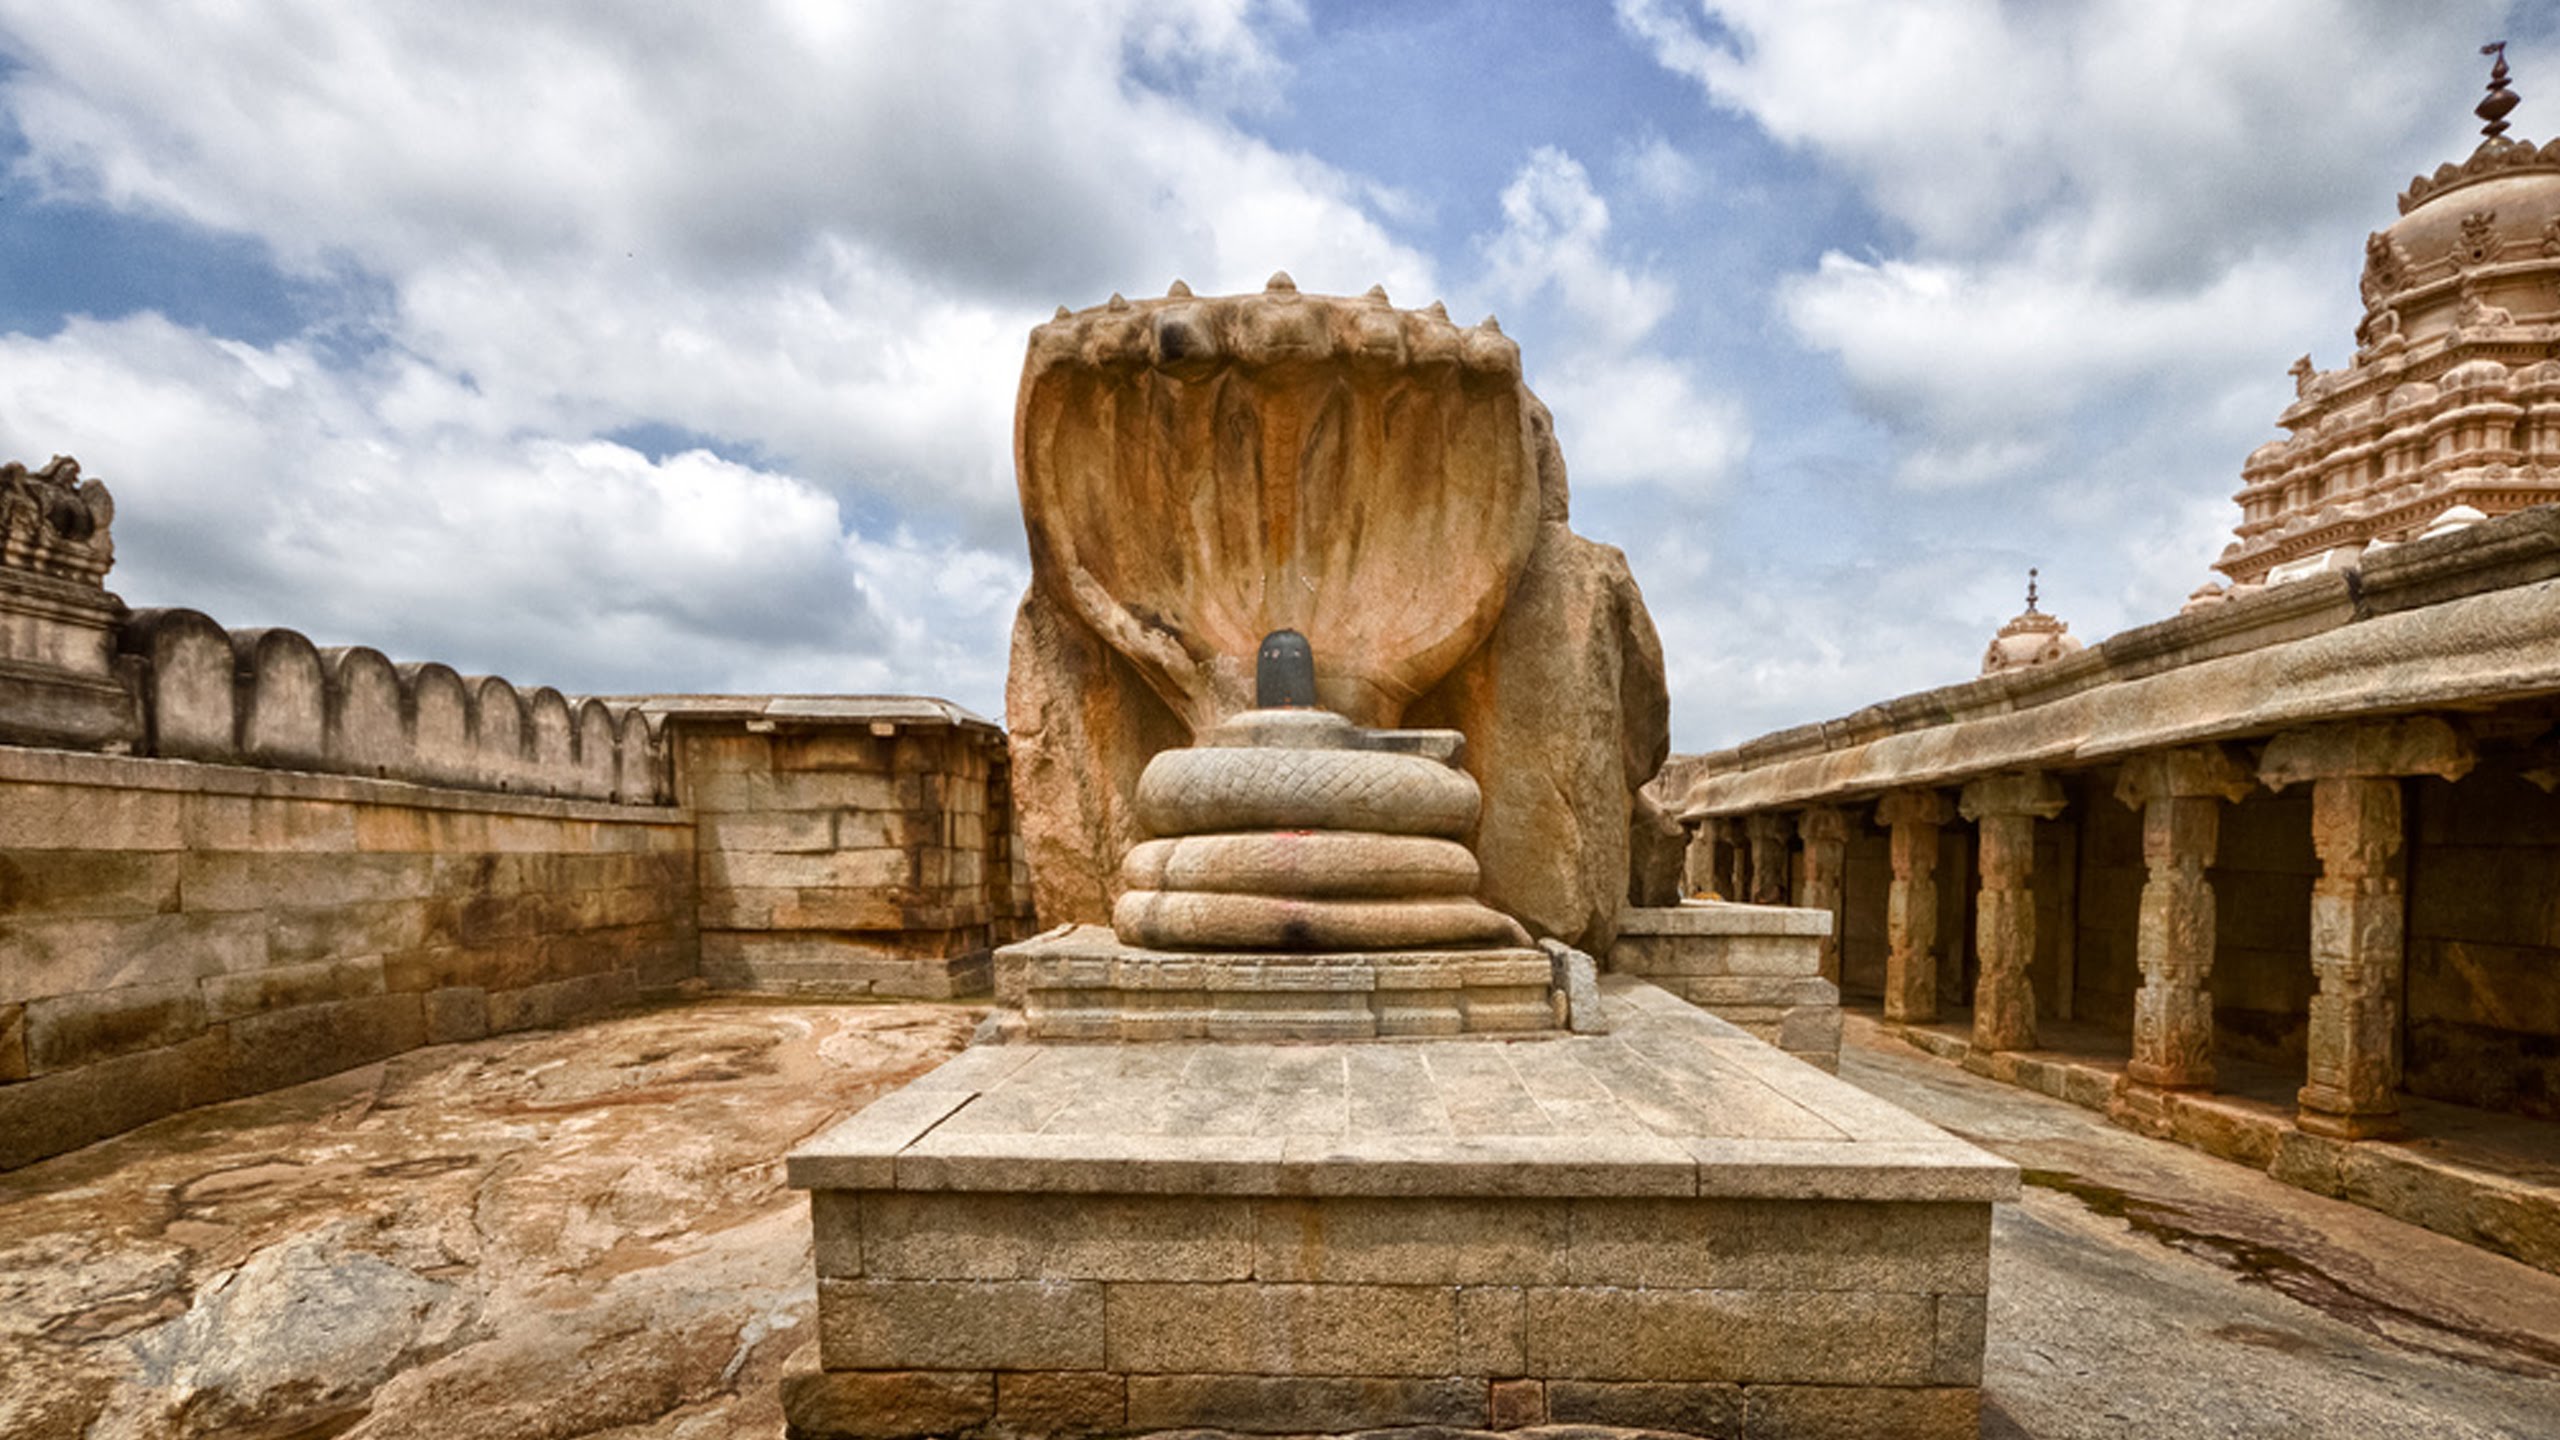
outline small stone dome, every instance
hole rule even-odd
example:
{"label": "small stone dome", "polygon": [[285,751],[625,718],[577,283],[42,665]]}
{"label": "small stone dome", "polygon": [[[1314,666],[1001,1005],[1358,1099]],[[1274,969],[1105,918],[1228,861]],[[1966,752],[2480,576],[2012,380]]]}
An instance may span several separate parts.
{"label": "small stone dome", "polygon": [[1980,673],[1984,676],[2014,671],[2058,661],[2084,650],[2084,642],[2068,633],[2067,623],[2037,608],[2037,571],[2031,568],[2025,610],[2002,626],[1988,645]]}

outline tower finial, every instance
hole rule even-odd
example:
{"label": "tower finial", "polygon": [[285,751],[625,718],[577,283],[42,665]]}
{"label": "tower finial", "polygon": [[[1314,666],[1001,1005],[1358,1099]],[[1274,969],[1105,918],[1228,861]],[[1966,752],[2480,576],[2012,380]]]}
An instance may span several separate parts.
{"label": "tower finial", "polygon": [[2026,598],[2026,610],[2033,614],[2037,608],[2038,592],[2037,583],[2038,569],[2031,566],[2029,573],[2029,581]]}
{"label": "tower finial", "polygon": [[2501,40],[2481,46],[2481,54],[2495,57],[2485,96],[2474,111],[2485,123],[2481,132],[2490,139],[2499,139],[2509,127],[2504,118],[2518,105],[2520,96],[2511,89],[2509,82],[2509,69],[2503,53],[2507,42]]}

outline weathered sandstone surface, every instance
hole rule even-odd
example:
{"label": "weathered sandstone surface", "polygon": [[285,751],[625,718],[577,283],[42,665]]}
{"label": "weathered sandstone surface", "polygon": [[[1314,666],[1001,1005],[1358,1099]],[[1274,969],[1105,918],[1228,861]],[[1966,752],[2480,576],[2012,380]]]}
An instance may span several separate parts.
{"label": "weathered sandstone surface", "polygon": [[808,1135],[956,1052],[981,1012],[953,1007],[702,1004],[632,1014],[582,1028],[426,1048],[325,1080],[188,1113],[0,1177],[0,1433],[18,1439],[200,1436],[560,1440],[573,1436],[722,1437],[780,1433],[779,1382],[792,1353],[815,1343],[806,1203],[781,1187],[781,1155]]}
{"label": "weathered sandstone surface", "polygon": [[1490,323],[1462,330],[1437,310],[1397,311],[1380,291],[1350,299],[1304,295],[1279,276],[1261,296],[1114,301],[1034,330],[1017,409],[1015,450],[1034,575],[1017,620],[1007,703],[1024,840],[1042,919],[1049,924],[1107,921],[1123,856],[1144,837],[1132,800],[1148,757],[1193,742],[1251,705],[1252,660],[1263,634],[1296,628],[1314,648],[1319,702],[1366,727],[1443,726],[1466,734],[1465,766],[1484,787],[1483,810],[1468,840],[1484,864],[1484,897],[1540,934],[1603,948],[1628,890],[1632,797],[1667,755],[1667,704],[1659,642],[1621,555],[1569,531],[1565,466],[1546,411],[1521,382],[1518,348]]}

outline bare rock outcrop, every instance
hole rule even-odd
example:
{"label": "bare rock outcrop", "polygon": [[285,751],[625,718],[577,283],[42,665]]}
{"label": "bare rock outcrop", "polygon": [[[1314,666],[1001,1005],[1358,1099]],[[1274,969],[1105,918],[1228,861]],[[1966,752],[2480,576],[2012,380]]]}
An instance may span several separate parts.
{"label": "bare rock outcrop", "polygon": [[1604,950],[1627,894],[1634,795],[1667,754],[1667,703],[1659,643],[1621,554],[1570,532],[1564,463],[1546,410],[1521,382],[1518,348],[1492,323],[1458,328],[1439,310],[1395,310],[1381,290],[1356,299],[1304,295],[1280,275],[1260,296],[1123,300],[1058,319],[1033,331],[1016,414],[1016,458],[1034,576],[1017,618],[1007,705],[1025,850],[1045,923],[1107,923],[1124,855],[1145,837],[1134,800],[1148,758],[1198,739],[1251,705],[1253,657],[1264,634],[1295,628],[1313,645],[1319,703],[1365,727],[1435,726],[1461,730],[1484,808],[1468,839],[1483,862],[1483,898],[1541,935]]}

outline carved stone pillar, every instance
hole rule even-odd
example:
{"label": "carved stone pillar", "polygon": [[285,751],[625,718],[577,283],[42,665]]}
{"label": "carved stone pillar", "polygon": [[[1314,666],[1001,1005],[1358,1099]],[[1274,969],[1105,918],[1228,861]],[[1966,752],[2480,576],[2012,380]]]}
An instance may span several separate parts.
{"label": "carved stone pillar", "polygon": [[1750,857],[1750,904],[1782,905],[1787,903],[1787,878],[1789,847],[1792,827],[1786,816],[1777,812],[1751,815],[1746,822]]}
{"label": "carved stone pillar", "polygon": [[1836,806],[1811,807],[1798,818],[1797,828],[1802,844],[1794,901],[1800,906],[1827,911],[1832,917],[1832,931],[1820,941],[1820,975],[1837,985],[1840,975],[1840,944],[1844,919],[1843,908],[1846,842],[1850,831],[1846,814]]}
{"label": "carved stone pillar", "polygon": [[2048,775],[2033,773],[1997,776],[1967,784],[1961,793],[1959,813],[1979,826],[1980,890],[1977,899],[1976,947],[1981,965],[1974,996],[1973,1045],[1987,1051],[2030,1049],[2036,1044],[2036,1003],[2027,970],[2035,954],[2034,865],[2034,821],[2058,816],[2067,802],[2058,784]]}
{"label": "carved stone pillar", "polygon": [[2298,1126],[2307,1131],[2352,1139],[2391,1134],[2399,1128],[2397,1092],[2401,1077],[2401,1000],[2404,978],[2403,814],[2400,776],[2430,772],[2452,781],[2469,770],[2476,756],[2466,739],[2442,719],[2418,717],[2385,722],[2323,726],[2279,735],[2268,745],[2259,777],[2273,789],[2308,778],[2313,784],[2312,839],[2323,868],[2311,895],[2310,949],[2319,988],[2309,1002],[2307,1076],[2299,1095]]}
{"label": "carved stone pillar", "polygon": [[1714,856],[1712,863],[1716,894],[1724,900],[1738,902],[1748,900],[1748,847],[1743,832],[1743,822],[1738,818],[1720,817],[1709,820]]}
{"label": "carved stone pillar", "polygon": [[1716,887],[1715,863],[1716,845],[1716,830],[1714,821],[1684,822],[1684,845],[1681,878],[1682,899],[1713,892]]}
{"label": "carved stone pillar", "polygon": [[2221,804],[2239,800],[2255,786],[2252,777],[2218,746],[2142,755],[2125,765],[2114,795],[2141,814],[2146,877],[2139,902],[2136,956],[2143,982],[2135,997],[2132,1054],[2125,1072],[2134,1082],[2162,1089],[2206,1089],[2213,1084],[2214,1011],[2209,982],[2215,952],[2216,900],[2206,872],[2215,857]]}
{"label": "carved stone pillar", "polygon": [[1888,952],[1884,1002],[1886,1019],[1898,1023],[1926,1023],[1937,1019],[1937,888],[1935,879],[1940,829],[1953,815],[1943,796],[1934,790],[1900,791],[1885,796],[1877,808],[1877,821],[1889,829],[1891,878],[1888,894]]}

